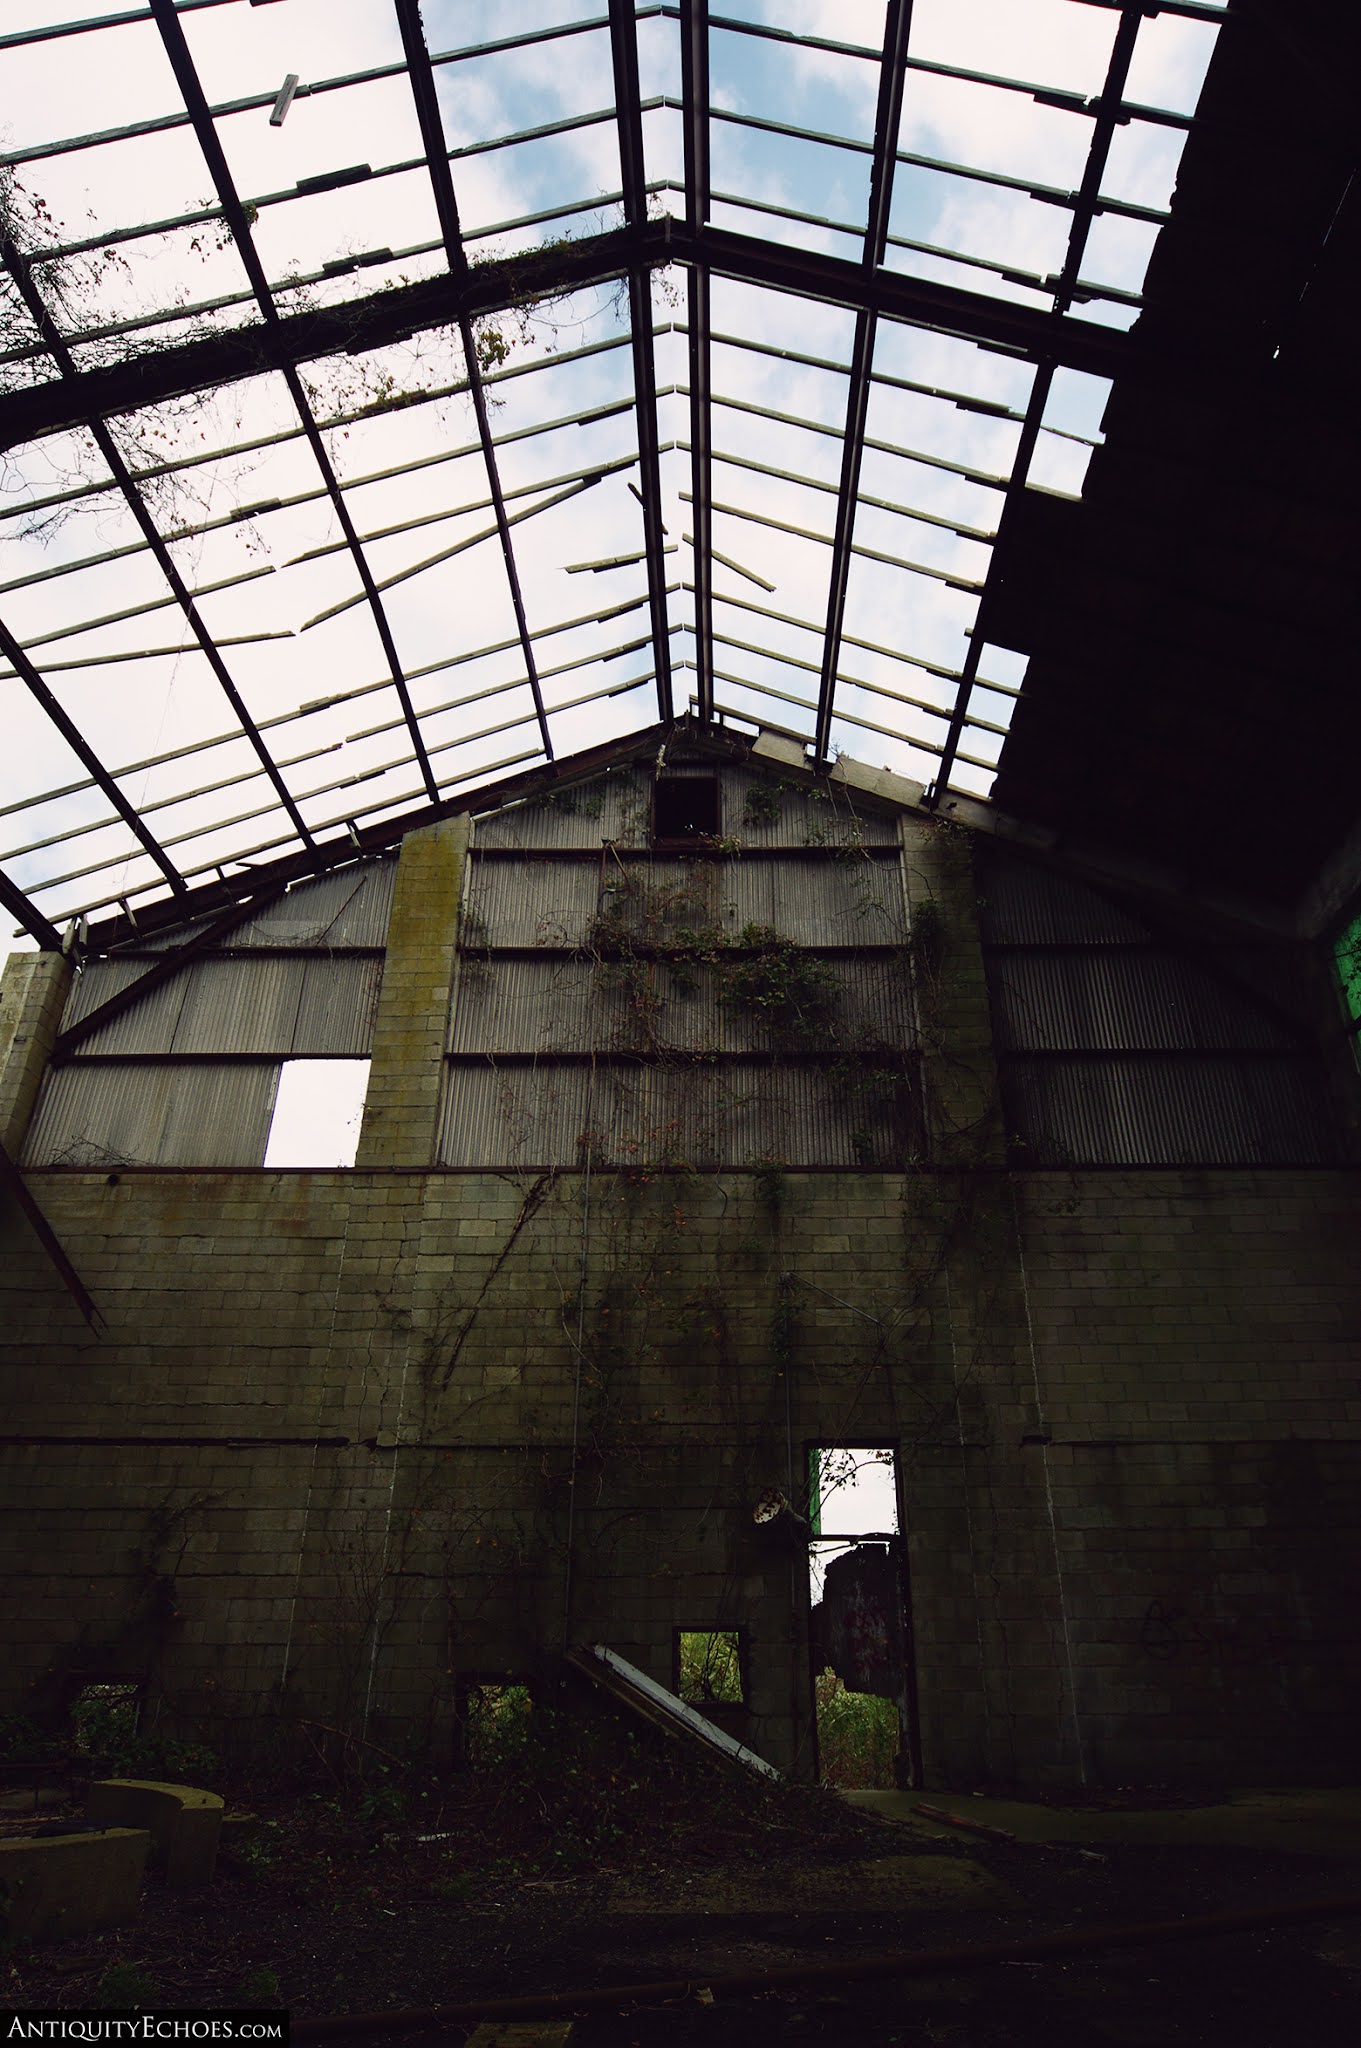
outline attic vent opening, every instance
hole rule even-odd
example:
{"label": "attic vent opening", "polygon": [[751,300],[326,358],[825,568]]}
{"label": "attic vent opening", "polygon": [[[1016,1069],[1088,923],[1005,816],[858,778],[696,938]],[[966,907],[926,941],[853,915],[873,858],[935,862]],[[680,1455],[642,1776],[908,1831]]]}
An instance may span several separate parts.
{"label": "attic vent opening", "polygon": [[716,775],[662,776],[655,779],[653,799],[653,840],[657,843],[672,843],[717,838],[720,833],[720,804],[719,781]]}

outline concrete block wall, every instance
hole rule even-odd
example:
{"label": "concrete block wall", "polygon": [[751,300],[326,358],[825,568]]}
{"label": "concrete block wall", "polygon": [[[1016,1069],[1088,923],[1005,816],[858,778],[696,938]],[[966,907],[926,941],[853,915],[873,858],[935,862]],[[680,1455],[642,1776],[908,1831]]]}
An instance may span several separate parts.
{"label": "concrete block wall", "polygon": [[68,995],[72,971],[68,956],[52,951],[11,955],[0,978],[0,1141],[13,1158],[17,1155],[27,1130]]}
{"label": "concrete block wall", "polygon": [[1315,1774],[1336,1780],[1355,1767],[1346,1703],[1361,1685],[1361,1642],[1350,1592],[1361,1558],[1361,1342],[1355,1250],[1361,1228],[1361,1179],[1354,1173],[1148,1173],[1028,1174],[1016,1187],[1041,1422],[1024,1454],[1046,1470],[1086,1771],[1098,1782],[1138,1775],[1211,1781],[1235,1775],[1269,1781],[1285,1759],[1306,1753]]}
{"label": "concrete block wall", "polygon": [[154,1713],[211,1739],[253,1741],[309,1718],[446,1745],[457,1680],[549,1670],[564,1641],[604,1640],[666,1683],[675,1628],[741,1627],[749,1645],[752,1742],[780,1764],[811,1763],[803,1556],[796,1524],[755,1525],[751,1507],[771,1485],[798,1497],[810,1444],[890,1444],[901,1468],[923,1756],[932,1782],[957,1786],[1316,1775],[1333,1769],[1339,1691],[1358,1638],[1345,1598],[1354,1488],[1357,1178],[1350,1173],[1009,1174],[1003,1161],[966,841],[920,824],[908,830],[909,888],[939,902],[945,943],[918,981],[937,1152],[902,1174],[472,1173],[431,1169],[464,840],[447,826],[406,842],[360,1164],[353,1173],[32,1171],[29,1182],[108,1323],[96,1339],[20,1220],[7,1223],[4,1471],[5,1705],[54,1709],[82,1674],[143,1676]]}

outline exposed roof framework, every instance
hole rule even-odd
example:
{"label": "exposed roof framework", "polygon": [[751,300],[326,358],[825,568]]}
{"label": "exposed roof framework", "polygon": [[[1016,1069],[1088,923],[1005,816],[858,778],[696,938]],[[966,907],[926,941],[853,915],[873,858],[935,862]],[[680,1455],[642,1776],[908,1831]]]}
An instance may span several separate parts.
{"label": "exposed roof framework", "polygon": [[1183,341],[1132,325],[1219,26],[1253,12],[1184,0],[900,0],[825,11],[844,35],[794,34],[765,0],[632,4],[574,19],[562,0],[516,7],[517,33],[478,42],[486,11],[454,0],[375,0],[341,24],[323,0],[94,0],[80,21],[25,0],[0,34],[13,127],[0,161],[6,272],[1,341],[0,649],[11,739],[0,784],[0,901],[41,944],[73,915],[117,932],[168,923],[385,843],[424,817],[676,718],[795,734],[816,762],[844,747],[945,791],[988,796],[1020,688],[1022,663],[979,627],[1014,508],[1037,487],[1077,496],[1112,381],[1156,383]]}

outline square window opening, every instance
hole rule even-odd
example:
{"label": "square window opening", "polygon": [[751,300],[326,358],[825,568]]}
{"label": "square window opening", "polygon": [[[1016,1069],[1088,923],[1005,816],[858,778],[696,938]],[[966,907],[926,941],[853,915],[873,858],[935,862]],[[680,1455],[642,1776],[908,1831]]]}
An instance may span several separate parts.
{"label": "square window opening", "polygon": [[654,781],[653,800],[653,839],[655,843],[671,844],[718,838],[720,834],[720,792],[718,776],[659,776]]}
{"label": "square window opening", "polygon": [[524,1758],[533,1732],[533,1700],[529,1688],[521,1682],[487,1683],[470,1680],[462,1689],[463,1752],[468,1768],[475,1772],[492,1772],[509,1767]]}
{"label": "square window opening", "polygon": [[113,1680],[83,1685],[71,1702],[69,1722],[74,1748],[87,1757],[104,1760],[125,1758],[137,1738],[141,1707],[141,1687],[136,1680]]}
{"label": "square window opening", "polygon": [[370,1066],[368,1059],[303,1059],[284,1062],[281,1071],[263,1164],[267,1168],[351,1168],[355,1164]]}
{"label": "square window opening", "polygon": [[703,1631],[676,1630],[674,1641],[675,1690],[681,1700],[702,1710],[713,1705],[739,1706],[745,1704],[745,1692],[741,1635],[737,1630]]}

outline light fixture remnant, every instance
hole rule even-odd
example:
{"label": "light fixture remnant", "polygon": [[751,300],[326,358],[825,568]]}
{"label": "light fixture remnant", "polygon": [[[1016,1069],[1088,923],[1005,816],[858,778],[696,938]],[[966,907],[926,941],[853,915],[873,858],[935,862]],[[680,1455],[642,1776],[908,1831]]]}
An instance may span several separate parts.
{"label": "light fixture remnant", "polygon": [[783,1515],[788,1515],[796,1522],[806,1526],[805,1519],[793,1510],[785,1494],[776,1487],[768,1488],[759,1498],[752,1509],[752,1521],[759,1525],[767,1525],[776,1521]]}
{"label": "light fixture remnant", "polygon": [[289,110],[299,83],[299,74],[289,73],[285,77],[274,102],[269,118],[270,126],[281,127]]}

